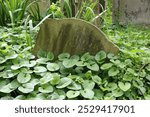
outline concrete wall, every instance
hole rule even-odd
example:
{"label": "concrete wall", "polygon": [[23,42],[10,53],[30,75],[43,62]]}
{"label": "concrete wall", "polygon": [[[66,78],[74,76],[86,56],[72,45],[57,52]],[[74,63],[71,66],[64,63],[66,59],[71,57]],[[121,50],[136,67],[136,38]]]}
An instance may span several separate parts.
{"label": "concrete wall", "polygon": [[150,24],[150,0],[113,0],[113,22],[116,23],[124,24],[128,23],[137,24]]}

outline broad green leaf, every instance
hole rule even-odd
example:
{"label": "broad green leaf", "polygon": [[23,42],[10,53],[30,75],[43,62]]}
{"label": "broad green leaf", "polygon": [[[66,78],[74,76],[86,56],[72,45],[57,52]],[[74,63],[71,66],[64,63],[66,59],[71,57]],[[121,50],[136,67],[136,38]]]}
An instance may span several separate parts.
{"label": "broad green leaf", "polygon": [[91,64],[87,64],[87,68],[88,68],[93,71],[99,71],[99,67],[97,63],[93,63]]}
{"label": "broad green leaf", "polygon": [[17,70],[21,68],[21,67],[23,67],[18,64],[14,64],[16,65],[12,65],[11,68],[13,70]]}
{"label": "broad green leaf", "polygon": [[4,96],[6,97],[1,97],[0,100],[14,100],[14,98],[10,96]]}
{"label": "broad green leaf", "polygon": [[94,96],[94,92],[92,90],[88,89],[83,89],[85,90],[81,90],[80,92],[83,97],[88,99],[92,99]]}
{"label": "broad green leaf", "polygon": [[53,74],[52,75],[52,80],[51,78],[50,82],[52,85],[56,85],[59,84],[60,80],[60,75],[56,73],[55,73]]}
{"label": "broad green leaf", "polygon": [[1,72],[4,68],[5,70],[5,66],[0,66],[0,70]]}
{"label": "broad green leaf", "polygon": [[112,93],[108,93],[104,96],[104,100],[115,100],[116,99],[113,95]]}
{"label": "broad green leaf", "polygon": [[1,88],[2,87],[8,84],[9,82],[9,80],[2,80],[1,78],[0,83],[0,90]]}
{"label": "broad green leaf", "polygon": [[42,86],[38,88],[39,92],[44,93],[49,93],[53,92],[53,87],[49,84],[44,84],[46,85],[42,85]]}
{"label": "broad green leaf", "polygon": [[14,59],[18,57],[18,54],[14,53],[16,52],[12,52],[10,53],[4,58],[9,59]]}
{"label": "broad green leaf", "polygon": [[28,97],[27,100],[46,100],[47,98],[47,97],[46,93],[40,93],[38,94],[34,97]]}
{"label": "broad green leaf", "polygon": [[53,72],[59,70],[60,67],[59,66],[57,63],[47,63],[47,68],[48,70]]}
{"label": "broad green leaf", "polygon": [[8,84],[0,88],[0,92],[5,93],[10,93],[15,89],[11,89],[10,86],[10,84]]}
{"label": "broad green leaf", "polygon": [[129,82],[123,83],[124,82],[119,82],[118,85],[121,90],[126,91],[130,89],[131,88],[131,84]]}
{"label": "broad green leaf", "polygon": [[63,64],[65,68],[71,68],[76,65],[76,62],[78,62],[74,59],[67,59],[63,61]]}
{"label": "broad green leaf", "polygon": [[66,88],[73,90],[80,90],[82,88],[80,84],[75,82],[73,82]]}
{"label": "broad green leaf", "polygon": [[41,64],[48,64],[46,63],[50,60],[47,58],[40,58],[36,60],[36,63]]}
{"label": "broad green leaf", "polygon": [[81,58],[77,55],[74,55],[69,58],[77,61]]}
{"label": "broad green leaf", "polygon": [[66,87],[72,83],[72,80],[70,78],[64,77],[65,78],[61,78],[59,84],[55,87],[61,89]]}
{"label": "broad green leaf", "polygon": [[97,75],[93,75],[95,76],[92,76],[92,79],[95,83],[100,84],[102,83],[102,79]]}
{"label": "broad green leaf", "polygon": [[150,100],[150,95],[146,95],[145,97],[144,95],[145,100]]}
{"label": "broad green leaf", "polygon": [[53,60],[54,58],[54,54],[52,52],[48,52],[47,57],[49,60]]}
{"label": "broad green leaf", "polygon": [[46,58],[47,53],[41,49],[37,52],[37,57],[40,58]]}
{"label": "broad green leaf", "polygon": [[94,89],[94,100],[102,100],[104,95],[104,93],[99,89]]}
{"label": "broad green leaf", "polygon": [[146,91],[145,87],[140,86],[138,89],[140,90],[141,95],[144,95]]}
{"label": "broad green leaf", "polygon": [[7,60],[8,59],[4,59],[0,61],[0,64],[2,64],[6,62]]}
{"label": "broad green leaf", "polygon": [[31,61],[25,61],[22,63],[21,64],[22,67],[29,67],[27,68],[31,67],[34,67],[35,66],[37,62],[33,60]]}
{"label": "broad green leaf", "polygon": [[70,54],[68,53],[63,53],[59,55],[58,58],[61,62],[62,61],[69,58],[70,56]]}
{"label": "broad green leaf", "polygon": [[150,80],[150,75],[147,75],[146,78],[149,82]]}
{"label": "broad green leaf", "polygon": [[130,73],[135,76],[139,76],[138,75],[135,71],[134,69],[128,68],[127,67],[127,72]]}
{"label": "broad green leaf", "polygon": [[48,71],[47,70],[45,67],[41,66],[36,66],[35,68],[34,66],[34,72],[36,73],[40,73]]}
{"label": "broad green leaf", "polygon": [[89,79],[92,77],[92,71],[90,70],[85,73],[85,77]]}
{"label": "broad green leaf", "polygon": [[55,90],[54,93],[51,94],[48,98],[52,100],[61,100],[65,99],[66,95],[64,91],[62,90]]}
{"label": "broad green leaf", "polygon": [[14,100],[25,100],[27,98],[23,95],[18,95],[17,98],[16,96]]}
{"label": "broad green leaf", "polygon": [[89,53],[85,53],[81,58],[81,61],[88,61],[92,59],[93,58]]}
{"label": "broad green leaf", "polygon": [[124,94],[122,90],[118,89],[112,91],[112,95],[115,97],[120,97]]}
{"label": "broad green leaf", "polygon": [[150,73],[150,63],[147,67],[146,65],[146,71],[147,69]]}
{"label": "broad green leaf", "polygon": [[67,97],[70,98],[75,98],[79,96],[80,95],[80,91],[68,91],[66,94]]}
{"label": "broad green leaf", "polygon": [[84,89],[88,89],[92,90],[94,88],[95,84],[96,83],[91,80],[84,80],[83,84],[82,85]]}
{"label": "broad green leaf", "polygon": [[143,78],[144,77],[146,77],[146,73],[147,74],[145,70],[141,70],[143,71],[139,72],[139,76]]}
{"label": "broad green leaf", "polygon": [[79,74],[83,72],[84,70],[84,68],[83,67],[79,67],[79,66],[75,68],[75,72]]}
{"label": "broad green leaf", "polygon": [[27,74],[32,74],[34,72],[28,68],[22,68],[21,67],[20,72]]}
{"label": "broad green leaf", "polygon": [[106,63],[102,65],[101,68],[103,70],[105,70],[110,68],[114,65],[111,63]]}
{"label": "broad green leaf", "polygon": [[10,89],[15,89],[19,87],[20,85],[18,81],[17,80],[16,78],[15,80],[13,80],[10,84]]}
{"label": "broad green leaf", "polygon": [[118,88],[118,87],[116,83],[109,83],[106,87],[106,88],[108,91],[112,91]]}
{"label": "broad green leaf", "polygon": [[129,73],[125,73],[123,76],[123,80],[126,81],[127,81],[131,82],[136,76],[133,75]]}
{"label": "broad green leaf", "polygon": [[18,71],[8,70],[4,71],[3,71],[2,75],[3,73],[2,77],[5,78],[11,78],[18,74]]}
{"label": "broad green leaf", "polygon": [[25,83],[27,84],[24,84],[18,88],[19,91],[23,93],[32,93],[30,92],[34,91],[34,85],[30,83]]}
{"label": "broad green leaf", "polygon": [[120,71],[119,72],[118,68],[114,67],[112,68],[108,71],[108,75],[111,76],[116,76]]}
{"label": "broad green leaf", "polygon": [[115,55],[112,53],[108,53],[107,57],[110,59],[113,59]]}
{"label": "broad green leaf", "polygon": [[103,60],[107,57],[105,52],[103,51],[98,52],[95,56],[95,60],[98,61],[98,62]]}
{"label": "broad green leaf", "polygon": [[77,60],[76,65],[80,67],[86,66],[85,62],[83,61],[78,61]]}
{"label": "broad green leaf", "polygon": [[37,86],[35,85],[39,84],[39,79],[33,78],[28,82],[30,83],[34,86]]}
{"label": "broad green leaf", "polygon": [[0,64],[2,64],[6,62],[7,60],[7,59],[0,57]]}
{"label": "broad green leaf", "polygon": [[22,84],[25,83],[29,82],[31,78],[31,75],[30,74],[22,73],[23,72],[19,73],[17,77],[17,81]]}
{"label": "broad green leaf", "polygon": [[43,85],[41,84],[45,84],[51,81],[52,77],[53,77],[51,73],[46,73],[40,80],[40,84]]}

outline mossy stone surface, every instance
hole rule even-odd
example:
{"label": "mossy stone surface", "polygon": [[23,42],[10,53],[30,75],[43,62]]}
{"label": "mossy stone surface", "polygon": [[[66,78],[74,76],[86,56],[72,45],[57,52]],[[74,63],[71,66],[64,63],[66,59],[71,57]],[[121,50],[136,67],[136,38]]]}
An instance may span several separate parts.
{"label": "mossy stone surface", "polygon": [[33,53],[36,55],[39,50],[43,50],[47,52],[53,52],[55,56],[59,55],[60,53],[67,52],[71,54],[71,55],[76,54],[78,54],[88,52],[91,54],[94,54],[101,50],[103,50],[108,53],[109,52],[116,54],[120,51],[119,50],[117,46],[115,45],[110,41],[108,39],[104,33],[99,29],[95,26],[85,21],[77,19],[57,19],[59,20],[53,19],[47,19],[41,26],[38,34],[35,46],[33,50]]}

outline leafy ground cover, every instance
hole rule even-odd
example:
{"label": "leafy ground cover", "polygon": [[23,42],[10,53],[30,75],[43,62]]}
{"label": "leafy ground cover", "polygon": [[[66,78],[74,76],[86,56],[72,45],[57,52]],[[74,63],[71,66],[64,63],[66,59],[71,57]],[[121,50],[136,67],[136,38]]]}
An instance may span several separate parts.
{"label": "leafy ground cover", "polygon": [[33,32],[29,32],[23,27],[15,27],[11,28],[1,27],[0,30],[1,34],[0,35],[0,99],[66,99],[80,99],[78,100],[88,99],[150,99],[150,40],[150,28],[146,27],[127,25],[125,26],[113,25],[110,19],[111,13],[110,9],[108,9],[107,13],[103,15],[104,22],[101,28],[105,33],[120,49],[120,53],[114,56],[113,54],[109,53],[107,54],[103,51],[98,52],[96,55],[90,55],[88,52],[82,55],[72,55],[72,56],[68,53],[63,53],[54,59],[53,53],[46,53],[42,51],[39,51],[37,58],[32,54],[32,47],[34,46],[35,40],[34,34],[36,36],[37,31]]}
{"label": "leafy ground cover", "polygon": [[[0,95],[1,99],[150,99],[150,91],[149,87],[150,83],[150,68],[148,52],[143,50],[139,51],[133,53],[131,48],[138,49],[138,47],[143,47],[148,49],[148,43],[144,42],[147,44],[136,43],[136,46],[132,46],[128,49],[125,44],[128,40],[124,39],[125,34],[120,35],[121,31],[117,31],[119,37],[117,43],[123,51],[115,57],[112,53],[106,54],[105,52],[101,51],[95,55],[90,55],[88,52],[83,55],[78,55],[70,56],[69,53],[64,53],[58,56],[58,58],[54,60],[54,57],[52,53],[47,53],[39,51],[37,60],[31,52],[31,47],[27,43],[25,30],[18,28],[15,29],[1,28],[0,55]],[[113,37],[114,32],[108,31],[109,36]],[[133,31],[132,34],[127,36],[132,38]],[[134,38],[133,43],[137,42]],[[140,39],[148,39],[144,37]],[[146,31],[142,31],[143,33]],[[135,31],[135,35],[137,34]]]}

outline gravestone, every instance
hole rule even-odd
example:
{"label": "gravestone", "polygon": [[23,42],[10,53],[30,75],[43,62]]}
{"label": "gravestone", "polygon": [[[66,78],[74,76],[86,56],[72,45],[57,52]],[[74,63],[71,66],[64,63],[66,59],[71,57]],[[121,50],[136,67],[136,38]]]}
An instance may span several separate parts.
{"label": "gravestone", "polygon": [[150,24],[150,0],[113,0],[113,22],[116,23],[125,24],[129,23],[134,24]]}
{"label": "gravestone", "polygon": [[95,26],[85,21],[77,19],[48,19],[44,21],[44,22],[40,27],[39,33],[38,33],[36,42],[35,46],[33,50],[33,53],[36,55],[39,50],[43,50],[47,52],[53,52],[55,56],[57,56],[61,53],[66,52],[70,53],[71,55],[76,54],[88,52],[92,54],[96,54],[98,51],[103,50],[106,52],[110,52],[116,54],[120,51],[119,50],[118,47],[114,45],[111,41],[108,40],[104,33]]}

